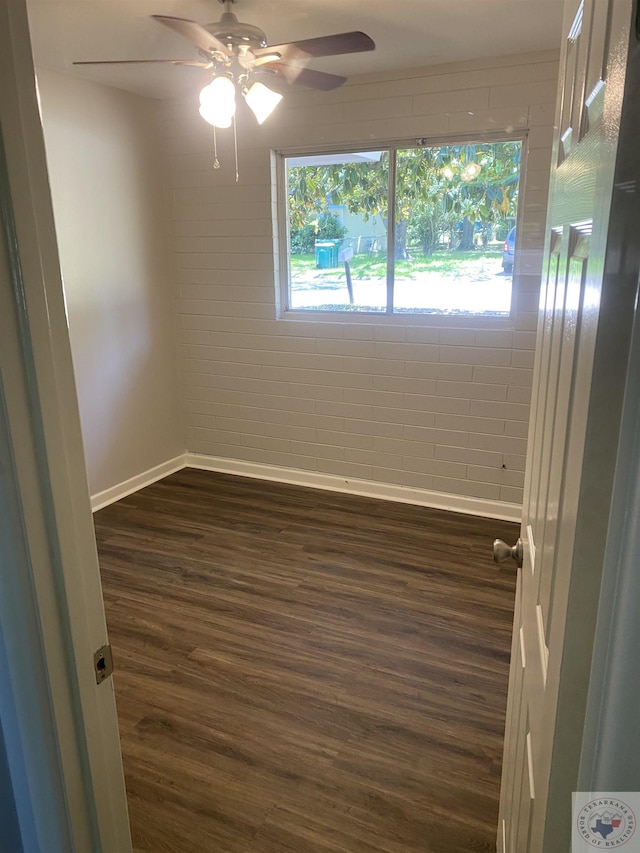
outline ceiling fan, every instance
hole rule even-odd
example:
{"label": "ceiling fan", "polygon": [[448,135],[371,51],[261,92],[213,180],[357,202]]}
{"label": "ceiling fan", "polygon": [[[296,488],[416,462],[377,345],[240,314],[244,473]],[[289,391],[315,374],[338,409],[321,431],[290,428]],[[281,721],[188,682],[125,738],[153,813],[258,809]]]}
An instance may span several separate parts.
{"label": "ceiling fan", "polygon": [[[162,59],[81,61],[72,64],[79,65],[165,64],[195,66],[211,73],[200,93],[200,115],[214,128],[214,168],[219,168],[215,128],[229,128],[233,122],[235,140],[236,93],[240,93],[261,125],[282,99],[279,84],[296,84],[322,90],[331,90],[343,84],[347,78],[305,67],[307,62],[315,58],[373,50],[376,44],[364,32],[354,31],[269,46],[266,35],[259,27],[239,21],[231,9],[236,0],[218,0],[226,7],[219,21],[204,25],[185,19],[161,15],[150,16],[155,20],[187,39],[198,50],[200,60]],[[237,140],[235,145],[236,177],[238,181]],[[276,91],[266,86],[267,82],[276,84]]]}
{"label": "ceiling fan", "polygon": [[226,8],[219,21],[203,25],[187,19],[161,15],[150,16],[155,20],[189,40],[201,56],[201,60],[126,60],[73,62],[74,65],[84,65],[154,63],[193,66],[211,70],[216,74],[226,75],[242,84],[255,76],[268,80],[299,84],[311,88],[330,90],[343,84],[347,78],[304,67],[308,61],[315,58],[373,50],[376,43],[363,32],[355,31],[268,46],[266,35],[259,27],[239,21],[231,9],[236,0],[218,0]]}

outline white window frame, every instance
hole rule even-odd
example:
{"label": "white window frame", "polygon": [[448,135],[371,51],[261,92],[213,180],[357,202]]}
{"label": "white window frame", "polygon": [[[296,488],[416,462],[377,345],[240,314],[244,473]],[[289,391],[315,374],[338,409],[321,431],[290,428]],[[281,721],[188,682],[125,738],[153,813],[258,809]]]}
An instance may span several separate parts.
{"label": "white window frame", "polygon": [[289,236],[286,160],[293,157],[320,154],[343,154],[372,151],[397,151],[401,149],[421,147],[437,147],[510,141],[521,142],[521,152],[518,203],[516,218],[517,235],[516,250],[520,250],[525,192],[528,148],[528,130],[489,132],[470,135],[451,135],[431,137],[413,137],[355,144],[337,144],[280,149],[272,152],[272,167],[274,207],[274,246],[276,297],[276,318],[282,320],[322,322],[375,323],[408,325],[467,326],[471,325],[481,328],[499,328],[512,327],[517,310],[518,282],[518,257],[522,251],[517,251],[513,272],[510,311],[508,315],[438,314],[424,312],[402,313],[390,311],[395,246],[395,157],[390,158],[389,175],[389,200],[387,244],[387,309],[379,311],[337,311],[291,308],[289,304],[290,289]]}

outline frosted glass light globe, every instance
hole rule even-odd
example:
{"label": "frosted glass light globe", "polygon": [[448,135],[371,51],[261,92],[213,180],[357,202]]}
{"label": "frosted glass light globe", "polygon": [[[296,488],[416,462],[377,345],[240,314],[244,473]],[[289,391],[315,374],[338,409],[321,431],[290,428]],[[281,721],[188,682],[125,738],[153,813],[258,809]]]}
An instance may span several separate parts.
{"label": "frosted glass light globe", "polygon": [[200,91],[200,115],[209,123],[220,128],[225,128],[229,127],[236,110],[235,91],[235,84],[228,77],[217,77]]}

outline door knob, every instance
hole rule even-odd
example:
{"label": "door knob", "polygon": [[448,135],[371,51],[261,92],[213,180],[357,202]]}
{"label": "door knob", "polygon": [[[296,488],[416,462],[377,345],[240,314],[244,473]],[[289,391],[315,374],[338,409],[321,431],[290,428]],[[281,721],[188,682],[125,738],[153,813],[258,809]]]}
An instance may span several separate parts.
{"label": "door knob", "polygon": [[505,561],[510,557],[514,559],[518,567],[521,568],[523,564],[523,543],[520,537],[513,546],[508,546],[502,539],[496,539],[493,544],[493,560],[498,563]]}

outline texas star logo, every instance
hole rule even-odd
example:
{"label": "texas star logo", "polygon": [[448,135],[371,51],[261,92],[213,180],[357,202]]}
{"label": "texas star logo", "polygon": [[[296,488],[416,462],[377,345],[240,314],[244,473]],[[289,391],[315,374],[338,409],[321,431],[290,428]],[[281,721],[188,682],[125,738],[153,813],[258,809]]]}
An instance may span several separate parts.
{"label": "texas star logo", "polygon": [[590,847],[597,849],[614,849],[625,845],[634,835],[636,827],[636,820],[635,815],[629,805],[618,799],[601,798],[589,802],[578,812],[577,823],[580,834]]}

